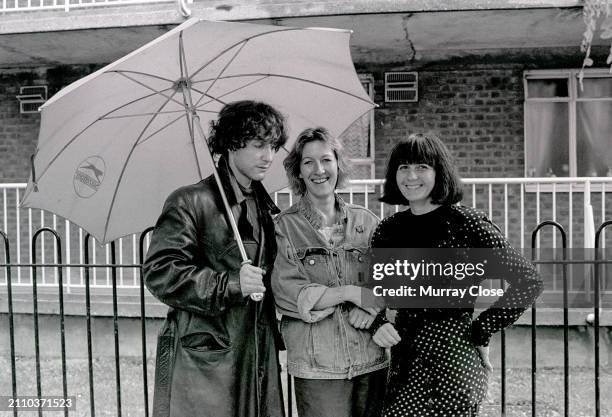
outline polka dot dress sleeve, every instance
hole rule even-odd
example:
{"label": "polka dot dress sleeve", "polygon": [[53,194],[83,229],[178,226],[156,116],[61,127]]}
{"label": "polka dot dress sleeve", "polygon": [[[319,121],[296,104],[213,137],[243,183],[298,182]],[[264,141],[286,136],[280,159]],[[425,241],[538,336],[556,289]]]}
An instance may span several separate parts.
{"label": "polka dot dress sleeve", "polygon": [[499,268],[503,271],[502,276],[509,285],[503,295],[492,305],[475,319],[472,324],[472,340],[476,346],[486,346],[494,333],[514,323],[542,292],[543,284],[534,265],[511,246],[496,226],[485,216],[476,212],[471,212],[466,215],[468,231],[472,241],[470,246],[474,248],[494,248],[492,255]]}

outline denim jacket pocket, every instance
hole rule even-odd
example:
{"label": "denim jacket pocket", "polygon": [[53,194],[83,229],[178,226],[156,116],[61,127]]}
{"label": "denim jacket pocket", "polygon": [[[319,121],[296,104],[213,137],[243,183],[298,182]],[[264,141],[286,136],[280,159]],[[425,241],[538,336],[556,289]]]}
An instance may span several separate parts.
{"label": "denim jacket pocket", "polygon": [[340,334],[337,320],[331,315],[330,317],[317,323],[311,324],[311,339],[313,359],[314,364],[316,368],[338,371],[344,370],[349,365],[346,356],[341,353],[343,349],[343,339]]}
{"label": "denim jacket pocket", "polygon": [[296,249],[296,257],[298,258],[311,281],[311,282],[328,286],[331,281],[330,278],[336,275],[330,262],[330,254],[329,249],[313,247],[311,248],[302,248]]}

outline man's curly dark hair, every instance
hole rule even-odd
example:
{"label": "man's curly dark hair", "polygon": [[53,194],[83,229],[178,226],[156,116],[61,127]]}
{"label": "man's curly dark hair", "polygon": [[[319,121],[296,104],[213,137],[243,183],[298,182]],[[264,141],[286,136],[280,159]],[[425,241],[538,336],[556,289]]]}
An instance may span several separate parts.
{"label": "man's curly dark hair", "polygon": [[254,139],[259,139],[272,144],[273,148],[277,150],[284,145],[287,140],[284,116],[270,105],[260,102],[245,100],[230,103],[225,105],[220,112],[217,121],[211,121],[209,143],[212,153],[226,157],[229,151],[234,151],[245,147],[248,141]]}

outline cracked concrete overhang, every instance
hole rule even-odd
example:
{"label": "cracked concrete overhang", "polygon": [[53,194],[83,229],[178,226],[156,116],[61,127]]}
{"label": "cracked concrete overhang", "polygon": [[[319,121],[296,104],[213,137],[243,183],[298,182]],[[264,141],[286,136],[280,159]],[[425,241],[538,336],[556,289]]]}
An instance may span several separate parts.
{"label": "cracked concrete overhang", "polygon": [[[354,62],[394,63],[401,62],[417,64],[468,56],[504,55],[506,51],[517,51],[533,49],[561,49],[577,54],[584,29],[581,7],[555,8],[544,8],[541,1],[538,8],[517,7],[508,9],[398,12],[326,15],[293,17],[282,17],[243,20],[302,27],[335,27],[353,30],[351,45]],[[106,63],[115,60],[160,35],[175,25],[170,22],[163,24],[145,24],[145,18],[137,14],[129,15],[127,5],[121,17],[116,15],[113,27],[90,26],[85,28],[66,30],[28,31],[20,33],[7,33],[0,35],[0,67],[35,66],[65,64]],[[72,11],[68,13],[82,26],[79,16],[98,16],[97,23],[110,18],[106,9]],[[122,22],[131,18],[132,26]],[[529,2],[525,1],[515,3],[524,5]],[[596,39],[594,44],[605,44]]]}

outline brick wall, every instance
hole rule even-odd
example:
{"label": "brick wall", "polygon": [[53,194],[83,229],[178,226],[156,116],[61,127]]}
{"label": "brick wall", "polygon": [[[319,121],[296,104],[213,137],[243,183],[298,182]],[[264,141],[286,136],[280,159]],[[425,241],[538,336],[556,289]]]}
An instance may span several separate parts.
{"label": "brick wall", "polygon": [[29,175],[29,157],[34,151],[37,138],[40,118],[39,114],[29,114],[19,115],[19,103],[16,97],[19,93],[19,87],[30,85],[44,84],[40,73],[35,71],[25,72],[0,72],[0,182],[26,182]]}
{"label": "brick wall", "polygon": [[419,70],[419,101],[415,103],[384,103],[384,76],[382,72],[375,74],[376,84],[376,102],[382,105],[375,111],[376,157],[376,176],[381,179],[384,175],[385,163],[391,149],[397,141],[414,132],[433,131],[439,134],[455,156],[463,177],[514,177],[523,175],[523,99],[522,68],[481,68],[477,69],[449,70]]}

